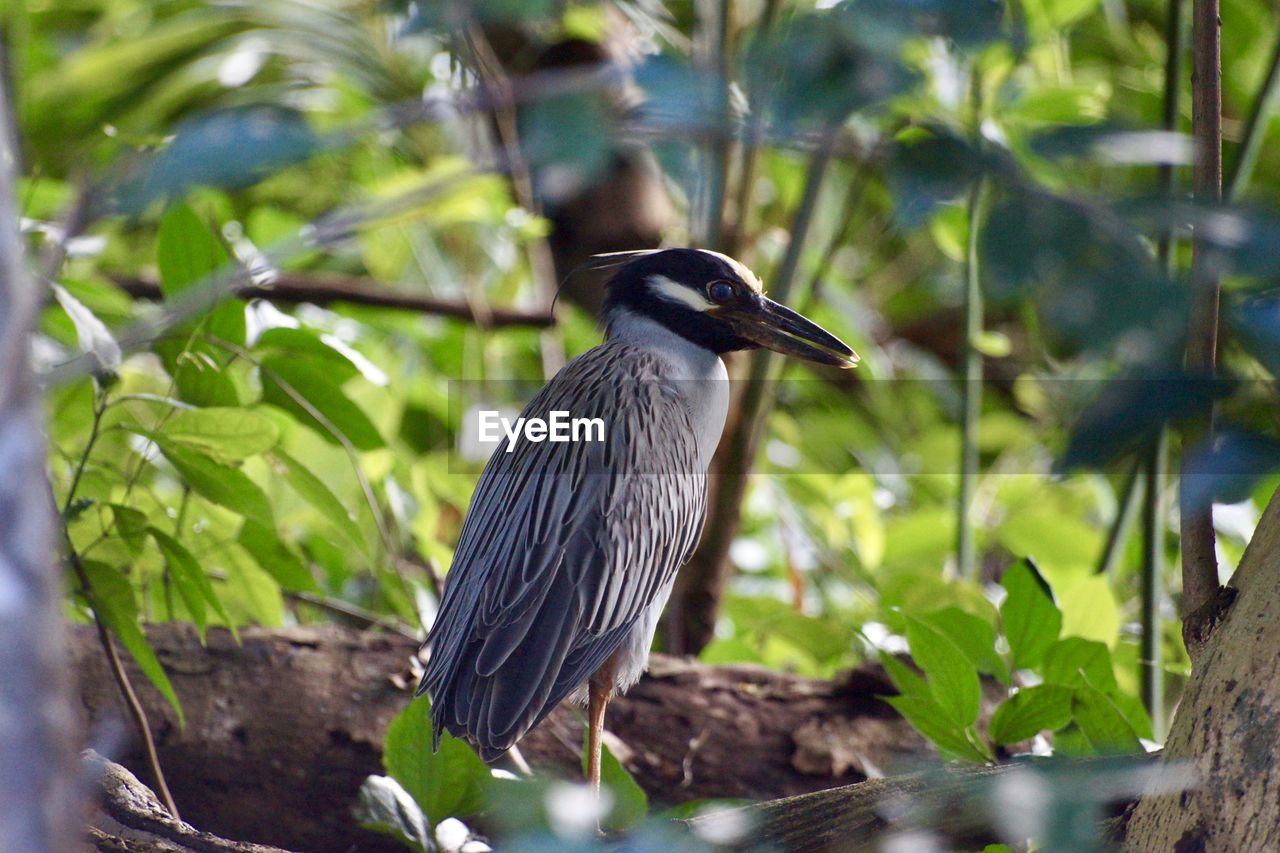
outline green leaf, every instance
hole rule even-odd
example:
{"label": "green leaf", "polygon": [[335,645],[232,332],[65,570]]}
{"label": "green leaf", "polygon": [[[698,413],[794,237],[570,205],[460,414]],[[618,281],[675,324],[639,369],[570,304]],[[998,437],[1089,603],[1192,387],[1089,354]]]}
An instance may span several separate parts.
{"label": "green leaf", "polygon": [[176,338],[165,338],[154,343],[152,349],[160,358],[166,370],[173,379],[177,395],[182,401],[198,406],[215,406],[236,407],[242,403],[235,383],[223,365],[220,353],[208,343],[194,340],[188,341]]}
{"label": "green leaf", "polygon": [[1105,692],[1088,685],[1081,685],[1075,689],[1072,704],[1072,718],[1096,751],[1111,753],[1123,752],[1128,753],[1143,751],[1136,732],[1125,715]]}
{"label": "green leaf", "polygon": [[1055,642],[1045,654],[1042,669],[1042,677],[1046,683],[1062,685],[1070,687],[1086,684],[1107,692],[1118,690],[1110,653],[1106,645],[1102,643],[1077,637],[1067,637]]}
{"label": "green leaf", "polygon": [[259,336],[254,348],[258,352],[269,353],[274,351],[303,356],[315,363],[322,364],[325,372],[334,384],[341,385],[359,374],[359,369],[347,356],[325,343],[317,333],[308,329],[276,327],[265,331]]}
{"label": "green leaf", "polygon": [[[263,400],[287,411],[330,443],[341,444],[332,431],[340,432],[358,450],[371,450],[384,446],[384,440],[374,425],[359,407],[347,397],[320,364],[292,356],[272,355],[261,359]],[[295,393],[305,404],[294,398]]]}
{"label": "green leaf", "polygon": [[1048,585],[1029,559],[1025,559],[1007,569],[1001,582],[1008,595],[1000,608],[1003,632],[1012,650],[1015,668],[1031,668],[1039,664],[1048,648],[1057,638],[1061,628],[1062,616],[1054,601]]}
{"label": "green leaf", "polygon": [[122,355],[119,344],[103,322],[86,306],[59,284],[52,285],[55,298],[73,324],[76,331],[78,346],[82,352],[91,356],[97,363],[97,370],[114,371],[119,368]]}
{"label": "green leaf", "polygon": [[263,452],[275,446],[279,438],[279,429],[273,421],[257,413],[241,408],[209,407],[177,411],[163,424],[158,438],[187,446],[222,463],[237,462]]}
{"label": "green leaf", "polygon": [[488,768],[467,744],[443,732],[438,752],[432,750],[430,704],[426,695],[415,699],[392,720],[383,743],[383,763],[389,774],[409,792],[432,823],[436,824],[448,817],[464,818],[476,814],[485,807],[484,791],[490,775]]}
{"label": "green leaf", "polygon": [[265,525],[274,526],[273,516],[270,504],[265,494],[248,476],[238,469],[223,465],[207,456],[160,439],[157,443],[165,456],[183,479],[195,492],[211,502],[222,506],[247,518],[251,518]]}
{"label": "green leaf", "polygon": [[320,478],[280,448],[276,448],[268,455],[268,459],[278,471],[282,472],[289,484],[298,495],[326,518],[346,542],[367,555],[368,547],[358,526],[347,509]]}
{"label": "green leaf", "polygon": [[974,724],[979,715],[981,704],[981,686],[975,667],[957,644],[945,634],[923,620],[904,613],[907,637],[913,658],[925,673],[933,698],[961,728]]}
{"label": "green leaf", "polygon": [[279,538],[274,528],[267,527],[251,519],[246,519],[239,534],[237,542],[254,558],[258,565],[274,578],[285,589],[291,591],[319,591],[319,587],[314,578],[302,562]]}
{"label": "green leaf", "polygon": [[[157,263],[160,274],[160,286],[165,297],[168,301],[191,287],[209,285],[213,277],[232,260],[222,244],[193,210],[185,204],[178,204],[167,211],[161,221],[157,238]],[[233,298],[214,307],[203,322],[209,334],[238,345],[245,344],[246,323],[243,304]]]}
{"label": "green leaf", "polygon": [[951,607],[925,614],[920,618],[947,636],[957,645],[979,672],[994,676],[1007,685],[1011,683],[1011,678],[1006,664],[995,648],[996,632],[989,622],[956,607]]}
{"label": "green leaf", "polygon": [[136,509],[116,504],[110,504],[116,531],[124,541],[130,552],[136,557],[145,548],[148,524],[146,515]]}
{"label": "green leaf", "polygon": [[205,604],[209,604],[225,624],[235,629],[221,600],[217,595],[207,575],[190,551],[173,537],[152,525],[148,530],[164,557],[174,584],[196,623],[203,641],[205,623]]}
{"label": "green leaf", "polygon": [[879,656],[880,660],[893,684],[901,695],[927,699],[931,701],[931,692],[926,680],[892,654],[882,651]]}
{"label": "green leaf", "polygon": [[1121,620],[1118,607],[1108,579],[1105,575],[1089,575],[1077,579],[1068,585],[1060,585],[1059,605],[1063,615],[1062,631],[1064,635],[1100,641],[1110,647],[1117,641]]}
{"label": "green leaf", "polygon": [[995,743],[1005,745],[1029,739],[1042,731],[1059,729],[1071,721],[1073,691],[1069,688],[1057,685],[1043,684],[1025,688],[1007,699],[996,709],[988,728],[988,734]]}
{"label": "green leaf", "polygon": [[82,565],[91,585],[85,592],[90,605],[99,619],[121,642],[133,657],[141,670],[176,711],[180,726],[185,726],[185,716],[171,682],[138,624],[138,610],[132,586],[120,571],[109,565],[91,560],[83,560]]}
{"label": "green leaf", "polygon": [[916,729],[943,752],[960,759],[984,764],[990,757],[976,747],[966,736],[964,729],[955,723],[948,712],[934,700],[926,697],[901,695],[883,698],[885,702],[893,707]]}
{"label": "green leaf", "polygon": [[[602,829],[611,832],[623,831],[636,825],[648,815],[648,799],[645,792],[611,752],[607,745],[602,743],[601,756],[601,786],[612,794],[613,801],[609,814],[602,822]],[[587,773],[588,745],[588,733],[584,728],[581,765],[583,773]]]}

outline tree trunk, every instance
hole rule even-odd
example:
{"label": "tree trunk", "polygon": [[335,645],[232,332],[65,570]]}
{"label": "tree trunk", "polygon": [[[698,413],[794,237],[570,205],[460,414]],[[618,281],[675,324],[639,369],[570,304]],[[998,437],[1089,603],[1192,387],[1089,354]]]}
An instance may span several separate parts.
{"label": "tree trunk", "polygon": [[31,335],[40,300],[36,286],[25,270],[15,194],[16,136],[5,80],[0,78],[0,850],[60,851],[74,849],[78,797],[74,782],[74,739],[63,650],[61,583],[54,553],[54,514],[47,485],[45,445],[39,398],[29,362]]}
{"label": "tree trunk", "polygon": [[[181,698],[187,722],[181,730],[171,707],[136,673],[135,682],[154,728],[161,761],[183,817],[202,829],[227,838],[250,840],[296,850],[397,849],[391,842],[356,828],[349,812],[359,787],[368,774],[382,772],[380,746],[388,722],[409,702],[417,677],[410,669],[416,643],[400,637],[332,628],[244,629],[238,646],[226,631],[213,629],[203,647],[190,625],[151,626],[148,633]],[[879,667],[863,667],[832,683],[745,666],[714,667],[656,655],[648,677],[610,705],[607,723],[611,747],[657,804],[726,797],[773,799],[854,782],[932,754],[922,738],[875,696],[893,691]],[[522,752],[536,770],[580,779],[581,711],[563,705],[521,742]],[[124,719],[119,697],[91,630],[82,628],[73,639],[72,669],[80,673],[82,708],[98,732],[110,731],[109,721]],[[139,750],[131,747],[119,760],[145,780],[149,778]]]}
{"label": "tree trunk", "polygon": [[1197,786],[1180,794],[1144,797],[1130,823],[1125,845],[1131,850],[1280,850],[1280,820],[1277,816],[1277,798],[1280,785],[1280,680],[1275,676],[1280,670],[1280,494],[1273,496],[1231,582],[1238,595],[1208,639],[1181,699],[1164,752],[1166,762],[1185,762],[1198,774]]}

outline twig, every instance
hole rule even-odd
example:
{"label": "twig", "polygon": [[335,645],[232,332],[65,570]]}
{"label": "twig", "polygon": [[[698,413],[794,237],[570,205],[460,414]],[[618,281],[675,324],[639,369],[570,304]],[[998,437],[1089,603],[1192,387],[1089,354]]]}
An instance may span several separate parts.
{"label": "twig", "polygon": [[[748,93],[752,101],[741,149],[741,161],[734,205],[734,215],[729,232],[722,240],[726,254],[736,255],[742,244],[747,225],[758,157],[763,137],[764,123],[763,109],[764,93],[753,89]],[[755,29],[754,37],[757,42],[762,42],[769,37],[781,4],[780,0],[766,0],[759,22]]]}
{"label": "twig", "polygon": [[[234,295],[241,300],[264,299],[281,303],[309,303],[319,305],[343,303],[410,311],[471,321],[489,328],[523,326],[543,329],[554,324],[555,318],[548,313],[522,311],[517,309],[484,307],[483,312],[467,301],[456,301],[396,291],[367,278],[320,273],[282,273],[268,284],[250,284],[234,287]],[[116,285],[135,298],[161,302],[163,295],[158,282],[142,278],[118,276],[113,278]]]}
{"label": "twig", "polygon": [[[1218,0],[1193,0],[1192,54],[1193,66],[1192,111],[1192,134],[1198,151],[1192,176],[1196,201],[1211,204],[1220,201],[1222,182],[1221,121],[1221,50]],[[1213,442],[1213,413],[1209,413],[1184,429],[1180,489],[1183,599],[1183,618],[1212,601],[1219,586],[1211,505],[1195,506],[1187,498],[1193,490],[1187,488],[1188,479],[1195,475],[1190,468],[1192,454],[1187,452],[1196,441]],[[1185,364],[1191,373],[1208,379],[1215,373],[1220,283],[1216,272],[1210,268],[1203,242],[1194,234],[1191,282],[1191,307]]]}
{"label": "twig", "polygon": [[145,712],[116,650],[110,634],[91,602],[92,584],[71,541],[69,532],[63,527],[68,558],[90,604],[100,643],[105,653],[114,678],[137,728],[145,750],[148,764],[154,778],[160,797],[166,808],[176,820],[182,820],[170,790],[160,763],[153,736]]}

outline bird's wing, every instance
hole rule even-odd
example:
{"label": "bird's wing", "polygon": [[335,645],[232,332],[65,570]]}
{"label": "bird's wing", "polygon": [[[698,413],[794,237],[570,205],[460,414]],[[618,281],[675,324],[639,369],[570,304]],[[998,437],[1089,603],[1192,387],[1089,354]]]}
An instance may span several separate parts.
{"label": "bird's wing", "polygon": [[676,383],[662,381],[658,359],[640,348],[608,343],[570,362],[528,405],[521,416],[547,418],[555,411],[604,420],[603,441],[564,443],[517,441],[509,454],[504,444],[494,452],[476,488],[431,639],[432,653],[422,687],[432,692],[435,724],[474,741],[491,756],[505,750],[606,660],[692,551],[700,531],[705,498],[705,472],[700,470],[688,405]]}

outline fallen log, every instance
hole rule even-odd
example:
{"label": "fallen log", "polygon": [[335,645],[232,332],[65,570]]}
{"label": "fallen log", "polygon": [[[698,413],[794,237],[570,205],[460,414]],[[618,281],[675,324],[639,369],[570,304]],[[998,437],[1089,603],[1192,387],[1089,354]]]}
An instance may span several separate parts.
{"label": "fallen log", "polygon": [[[133,675],[156,737],[160,759],[183,818],[223,838],[247,840],[297,850],[398,849],[379,836],[359,830],[350,815],[356,792],[368,774],[382,772],[380,746],[387,725],[412,697],[415,642],[394,635],[334,628],[242,629],[239,644],[226,631],[211,629],[203,647],[191,625],[172,624],[149,627],[148,635],[182,702],[187,726],[135,669]],[[609,728],[616,753],[657,805],[711,798],[776,799],[854,782],[918,762],[931,748],[876,695],[893,691],[879,667],[863,667],[831,683],[744,666],[712,666],[656,655],[649,676],[610,707]],[[126,717],[93,632],[83,628],[74,634],[72,662],[80,677],[81,710],[91,730]],[[535,770],[578,778],[581,713],[563,706],[524,740],[521,750]],[[135,744],[116,758],[149,783],[141,751]]]}

